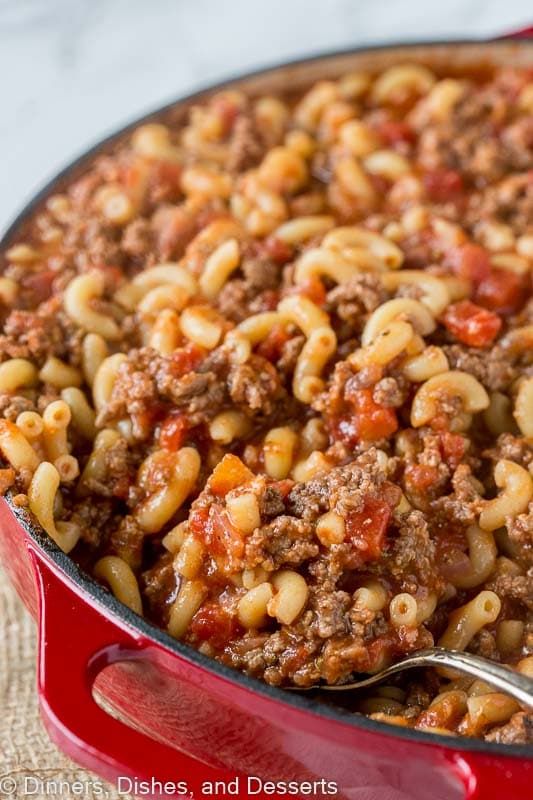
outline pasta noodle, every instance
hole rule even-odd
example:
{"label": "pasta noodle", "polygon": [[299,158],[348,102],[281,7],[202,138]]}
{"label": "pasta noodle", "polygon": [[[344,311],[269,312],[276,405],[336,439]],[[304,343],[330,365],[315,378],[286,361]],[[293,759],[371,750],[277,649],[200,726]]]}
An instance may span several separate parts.
{"label": "pasta noodle", "polygon": [[96,563],[93,570],[95,577],[106,581],[109,585],[115,597],[137,614],[142,614],[142,602],[136,577],[128,564],[122,559],[116,556],[105,556]]}

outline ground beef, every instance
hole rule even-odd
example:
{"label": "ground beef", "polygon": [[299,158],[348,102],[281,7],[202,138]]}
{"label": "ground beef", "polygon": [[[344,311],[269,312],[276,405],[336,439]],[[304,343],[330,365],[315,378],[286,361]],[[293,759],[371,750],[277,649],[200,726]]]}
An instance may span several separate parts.
{"label": "ground beef", "polygon": [[497,661],[499,660],[499,655],[494,634],[486,629],[483,629],[473,637],[469,645],[468,650],[485,658]]}
{"label": "ground beef", "polygon": [[287,340],[282,346],[280,356],[276,364],[276,368],[284,383],[292,376],[299,356],[306,340],[304,336],[296,335]]}
{"label": "ground beef", "polygon": [[285,509],[285,506],[281,492],[276,488],[272,486],[267,486],[260,499],[260,514],[262,518],[269,518],[276,517],[284,513]]}
{"label": "ground beef", "polygon": [[518,551],[519,556],[525,563],[533,565],[533,510],[528,510],[527,513],[521,514],[509,522],[507,528],[509,537]]}
{"label": "ground beef", "polygon": [[149,257],[154,249],[154,232],[149,221],[143,218],[139,218],[126,226],[121,242],[121,246],[124,252],[133,259],[136,264],[149,265],[150,261]]}
{"label": "ground beef", "polygon": [[219,294],[216,301],[217,308],[223,316],[237,324],[241,322],[248,317],[249,313],[248,307],[249,303],[252,298],[250,294],[249,285],[243,279],[234,279],[229,281],[224,285]]}
{"label": "ground beef", "polygon": [[498,438],[496,447],[490,449],[485,451],[484,455],[490,458],[496,462],[501,459],[511,460],[527,468],[533,460],[533,443],[525,438],[516,436],[509,433],[503,433]]}
{"label": "ground beef", "polygon": [[444,345],[443,349],[448,359],[451,369],[456,369],[467,372],[475,377],[490,391],[505,391],[516,377],[516,370],[509,361],[508,356],[500,346],[496,345],[489,350],[482,350],[478,348],[472,348],[462,344],[455,344],[451,345]]}
{"label": "ground beef", "polygon": [[87,478],[84,482],[85,489],[102,497],[117,497],[123,499],[127,498],[130,485],[135,482],[136,464],[134,454],[129,448],[128,443],[124,438],[120,438],[104,450],[103,463],[103,474],[101,478]]}
{"label": "ground beef", "polygon": [[254,118],[251,114],[242,113],[236,120],[233,126],[229,147],[229,154],[226,166],[230,172],[240,172],[257,164],[260,160],[265,150],[265,144]]}
{"label": "ground beef", "polygon": [[21,396],[15,396],[11,394],[0,394],[0,415],[11,422],[15,422],[19,414],[25,411],[35,411],[35,405],[31,399]]}
{"label": "ground beef", "polygon": [[314,535],[314,527],[308,523],[290,516],[280,515],[270,523],[255,530],[246,541],[245,552],[245,568],[252,568],[256,566],[261,566],[269,572],[284,565],[299,565],[318,554],[319,547]]}
{"label": "ground beef", "polygon": [[102,427],[110,421],[116,420],[128,415],[134,418],[133,433],[139,439],[146,438],[149,432],[138,423],[139,418],[157,400],[157,392],[155,383],[152,377],[143,370],[140,364],[141,369],[136,369],[137,354],[134,350],[130,359],[121,365],[117,373],[110,400],[99,413],[97,419],[97,426]]}
{"label": "ground beef", "polygon": [[526,173],[513,175],[505,178],[496,185],[488,187],[483,193],[474,193],[471,197],[464,218],[464,224],[474,230],[480,219],[491,219],[511,225],[516,236],[531,233],[531,221],[533,217],[533,184]]}
{"label": "ground beef", "polygon": [[67,516],[68,520],[74,522],[81,530],[81,540],[89,546],[90,550],[94,550],[106,547],[109,536],[109,532],[118,526],[120,519],[114,520],[115,510],[110,500],[102,498],[96,503],[89,503],[82,499],[72,505],[70,512]]}
{"label": "ground beef", "polygon": [[297,483],[287,496],[287,509],[294,515],[303,519],[315,521],[319,515],[331,509],[335,509],[343,516],[350,511],[360,509],[365,497],[378,495],[386,480],[386,473],[381,469],[375,449],[371,449],[347,465],[334,468],[305,483]]}
{"label": "ground beef", "polygon": [[462,526],[466,526],[474,523],[483,507],[483,501],[471,479],[472,475],[471,468],[466,464],[460,464],[454,472],[452,479],[453,493],[438,498],[432,501],[431,508],[441,519]]}
{"label": "ground beef", "polygon": [[165,553],[152,568],[141,573],[139,583],[145,602],[145,613],[161,625],[167,626],[170,607],[177,593],[179,587],[177,574],[173,566],[173,557],[171,553]]}
{"label": "ground beef", "polygon": [[388,552],[387,569],[395,578],[403,591],[415,593],[418,586],[422,586],[434,591],[439,591],[442,587],[442,582],[435,563],[435,546],[430,537],[428,523],[423,513],[417,509],[401,516],[397,534],[393,540]]}
{"label": "ground beef", "polygon": [[398,377],[385,377],[376,383],[373,390],[373,401],[379,405],[386,407],[401,407],[407,398],[409,390],[409,383],[400,376]]}
{"label": "ground beef", "polygon": [[511,717],[511,720],[504,725],[493,729],[486,733],[484,737],[486,741],[493,742],[500,744],[533,744],[533,715],[522,712],[518,712]]}
{"label": "ground beef", "polygon": [[164,397],[170,399],[175,408],[186,410],[190,426],[199,425],[214,416],[220,408],[225,398],[226,394],[224,385],[213,372],[200,373],[192,372],[180,378],[168,380],[164,379],[158,382],[158,389]]}
{"label": "ground beef", "polygon": [[502,598],[507,598],[518,601],[524,604],[529,610],[533,611],[533,566],[526,575],[500,575],[487,583],[487,588],[492,590]]}
{"label": "ground beef", "polygon": [[6,320],[0,340],[0,358],[21,358],[34,360],[40,367],[48,356],[55,356],[61,358],[69,355],[71,362],[77,363],[81,338],[79,330],[74,332],[73,327],[66,318],[64,314],[60,313],[61,303],[54,299],[49,304],[48,308],[36,312],[13,310]]}
{"label": "ground beef", "polygon": [[379,278],[371,273],[362,273],[348,282],[340,285],[328,292],[325,309],[330,313],[334,313],[346,326],[346,331],[352,333],[361,331],[369,314],[388,299],[388,294],[384,289]]}
{"label": "ground beef", "polygon": [[243,406],[253,412],[260,412],[268,416],[273,411],[275,402],[283,398],[285,393],[281,386],[278,374],[272,364],[260,356],[254,355],[244,364],[235,365],[231,367],[228,376],[228,388],[231,399],[238,406]]}
{"label": "ground beef", "polygon": [[315,587],[311,595],[309,605],[314,614],[312,626],[321,640],[340,635],[344,636],[350,632],[350,620],[348,613],[353,599],[348,592],[337,590],[330,591]]}
{"label": "ground beef", "polygon": [[[468,91],[451,110],[450,116],[438,126],[429,124],[421,128],[418,146],[418,155],[425,168],[431,171],[441,168],[459,170],[468,180],[486,183],[498,179],[505,173],[507,155],[499,145],[494,133],[506,118],[507,106],[503,97],[491,86],[489,89],[476,92]],[[414,116],[412,121],[417,124]]]}
{"label": "ground beef", "polygon": [[180,258],[184,253],[187,246],[191,241],[198,229],[198,223],[194,216],[185,209],[179,206],[163,205],[156,210],[151,220],[156,253],[159,259],[163,261]]}
{"label": "ground beef", "polygon": [[135,518],[131,515],[127,515],[121,519],[119,526],[111,533],[109,541],[109,548],[111,553],[120,557],[136,572],[140,569],[142,563],[143,545],[145,535]]}
{"label": "ground beef", "polygon": [[247,295],[252,295],[265,290],[278,288],[280,278],[280,266],[270,259],[266,257],[256,257],[245,256],[242,261],[241,266],[245,281],[245,287]]}

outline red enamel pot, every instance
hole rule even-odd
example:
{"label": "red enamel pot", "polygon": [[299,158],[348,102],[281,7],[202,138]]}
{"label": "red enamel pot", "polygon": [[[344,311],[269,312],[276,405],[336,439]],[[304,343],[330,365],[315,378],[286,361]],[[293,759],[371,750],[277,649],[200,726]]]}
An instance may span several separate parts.
{"label": "red enamel pot", "polygon": [[[498,800],[531,797],[533,754],[531,748],[434,735],[386,725],[252,680],[190,649],[121,605],[105,590],[81,572],[29,518],[25,512],[0,499],[0,557],[16,590],[39,625],[38,683],[42,715],[50,737],[78,763],[140,796],[175,797],[190,791],[195,798],[207,796],[203,781],[224,781],[229,796],[266,798],[283,794],[361,800]],[[355,69],[379,70],[399,61],[418,59],[438,68],[478,66],[482,64],[533,64],[533,40],[500,41],[388,46],[326,55],[272,68],[229,82],[253,93],[301,87],[311,82]],[[24,211],[5,236],[1,249],[22,234],[29,218],[50,193],[60,191],[98,151],[112,149],[128,128],[102,143],[64,171]],[[191,105],[220,85],[151,114],[150,118],[179,120]],[[260,781],[285,782],[286,789],[265,784]]]}

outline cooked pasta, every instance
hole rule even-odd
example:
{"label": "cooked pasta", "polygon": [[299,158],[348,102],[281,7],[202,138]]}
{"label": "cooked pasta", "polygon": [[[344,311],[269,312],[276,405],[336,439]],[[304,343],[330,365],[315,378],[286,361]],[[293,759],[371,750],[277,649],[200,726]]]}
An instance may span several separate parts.
{"label": "cooked pasta", "polygon": [[[414,63],[391,63],[380,74],[358,71],[319,82],[299,93],[249,96],[236,88],[204,96],[179,118],[171,113],[131,130],[41,204],[0,256],[0,458],[0,484],[53,540],[117,599],[192,648],[277,687],[341,684],[433,644],[478,653],[532,676],[533,385],[532,370],[533,169],[530,73],[517,67],[471,73],[454,64],[453,74]],[[486,684],[442,670],[424,669],[355,699],[353,709],[377,720],[432,733],[483,737],[490,741],[531,743],[531,714]]]}

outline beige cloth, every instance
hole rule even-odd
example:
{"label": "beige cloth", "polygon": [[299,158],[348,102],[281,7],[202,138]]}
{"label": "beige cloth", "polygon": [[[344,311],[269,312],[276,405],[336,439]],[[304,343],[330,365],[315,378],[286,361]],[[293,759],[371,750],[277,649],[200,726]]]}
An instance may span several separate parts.
{"label": "beige cloth", "polygon": [[[65,781],[58,790],[57,798],[80,798],[80,793],[71,792],[66,785],[78,781],[87,782],[87,791],[81,796],[87,800],[104,797],[114,800],[127,798],[125,794],[120,795],[111,787],[105,784],[105,794],[97,787],[91,787],[91,781],[103,782],[95,776],[81,769],[55,747],[49,739],[40,720],[36,690],[36,627],[0,567],[0,798],[19,799],[26,795],[39,800],[48,800],[52,794],[45,785],[42,791],[34,791],[40,784],[33,780],[26,781],[27,776],[44,781]],[[16,791],[11,790],[11,783],[18,785]]]}

